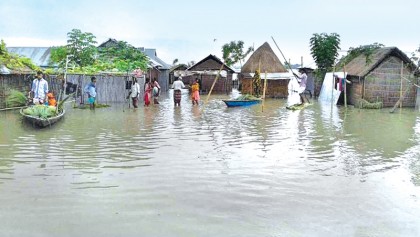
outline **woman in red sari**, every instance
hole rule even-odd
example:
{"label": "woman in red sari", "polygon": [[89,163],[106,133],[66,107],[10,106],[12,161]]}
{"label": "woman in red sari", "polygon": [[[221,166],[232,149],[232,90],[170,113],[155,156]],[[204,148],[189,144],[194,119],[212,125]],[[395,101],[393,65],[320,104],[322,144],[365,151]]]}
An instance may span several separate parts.
{"label": "woman in red sari", "polygon": [[149,106],[151,101],[151,95],[153,87],[151,83],[150,84],[150,79],[148,78],[146,78],[146,81],[144,85],[144,100],[145,106]]}

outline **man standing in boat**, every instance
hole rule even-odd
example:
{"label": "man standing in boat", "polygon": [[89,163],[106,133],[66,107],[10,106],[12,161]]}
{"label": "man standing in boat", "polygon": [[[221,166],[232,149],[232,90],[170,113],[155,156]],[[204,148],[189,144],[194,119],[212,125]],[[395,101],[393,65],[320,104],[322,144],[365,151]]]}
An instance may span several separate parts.
{"label": "man standing in boat", "polygon": [[33,95],[33,103],[36,104],[44,104],[45,101],[47,101],[48,86],[48,82],[43,78],[43,75],[41,71],[38,71],[36,74],[36,78],[33,80],[31,88],[31,92]]}
{"label": "man standing in boat", "polygon": [[[305,99],[303,98],[306,98],[304,94],[306,90],[307,79],[307,75],[305,69],[301,68],[299,70],[300,76],[299,76],[294,73],[293,73],[298,81],[299,83],[298,93],[299,93],[301,104],[303,104],[305,103]],[[310,100],[306,99],[308,103],[310,102],[308,101]]]}

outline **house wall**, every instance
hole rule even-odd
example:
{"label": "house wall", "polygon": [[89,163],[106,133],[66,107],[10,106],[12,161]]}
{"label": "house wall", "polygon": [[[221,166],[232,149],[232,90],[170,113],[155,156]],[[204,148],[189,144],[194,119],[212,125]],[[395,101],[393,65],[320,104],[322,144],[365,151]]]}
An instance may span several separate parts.
{"label": "house wall", "polygon": [[[276,80],[267,80],[266,97],[269,98],[287,98],[288,94],[288,86],[290,79],[280,79]],[[253,91],[252,78],[242,78],[241,80],[240,78],[241,88],[241,93],[244,94],[253,94]],[[262,79],[262,87],[264,83]]]}
{"label": "house wall", "polygon": [[[407,81],[403,79],[402,82],[403,86],[401,87],[401,74],[402,60],[396,57],[391,56],[387,59],[378,67],[364,78],[364,99],[370,102],[382,101],[385,108],[386,107],[392,107],[399,100],[400,96],[401,88],[403,92],[406,90],[407,86],[411,86],[411,88],[406,96],[403,101],[403,107],[414,107],[416,102],[416,87],[409,85]],[[411,72],[408,68],[403,68],[403,76],[408,77]],[[354,92],[356,93],[360,93],[360,89]],[[363,89],[362,91],[361,90],[363,96]]]}
{"label": "house wall", "polygon": [[[196,78],[201,79],[201,86],[200,91],[207,92],[209,92],[214,81],[217,75],[211,74],[193,74],[195,75],[191,75],[183,77],[182,81],[186,84],[191,85]],[[232,74],[228,72],[227,77],[219,77],[213,89],[212,93],[230,93],[232,90],[233,85],[232,80]]]}
{"label": "house wall", "polygon": [[363,90],[363,80],[362,80],[357,77],[348,77],[347,79],[351,81],[351,84],[347,84],[347,100],[348,104],[350,104],[355,105],[361,98],[362,100]]}

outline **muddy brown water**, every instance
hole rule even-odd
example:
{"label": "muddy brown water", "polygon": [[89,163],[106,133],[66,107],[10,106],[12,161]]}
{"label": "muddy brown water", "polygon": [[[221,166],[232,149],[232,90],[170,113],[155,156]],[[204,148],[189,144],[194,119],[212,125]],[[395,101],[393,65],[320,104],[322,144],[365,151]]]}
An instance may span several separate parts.
{"label": "muddy brown water", "polygon": [[373,110],[346,109],[317,102],[301,111],[285,110],[288,100],[267,99],[263,113],[260,105],[240,108],[227,108],[221,100],[230,97],[221,95],[212,96],[207,106],[193,107],[188,99],[188,94],[183,94],[182,107],[174,108],[170,95],[162,95],[160,106],[142,107],[135,110],[122,104],[94,111],[68,108],[65,118],[50,128],[39,130],[22,121],[18,111],[0,112],[0,236],[361,236],[420,236],[420,113],[411,109],[402,109],[391,115],[387,109]]}

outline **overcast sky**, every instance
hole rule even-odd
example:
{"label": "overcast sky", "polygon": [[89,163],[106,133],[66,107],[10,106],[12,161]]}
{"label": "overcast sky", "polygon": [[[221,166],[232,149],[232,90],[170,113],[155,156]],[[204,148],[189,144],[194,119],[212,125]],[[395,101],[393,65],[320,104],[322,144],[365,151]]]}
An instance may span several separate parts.
{"label": "overcast sky", "polygon": [[110,38],[125,41],[137,47],[156,48],[158,56],[171,65],[175,58],[181,62],[198,61],[211,54],[221,57],[221,45],[234,40],[243,40],[246,47],[255,45],[255,49],[267,41],[283,63],[283,60],[271,38],[273,36],[285,56],[293,63],[300,63],[302,55],[305,66],[314,66],[313,60],[310,54],[309,40],[314,33],[339,33],[341,41],[341,49],[346,50],[351,47],[378,42],[388,46],[396,46],[408,54],[420,47],[420,0],[391,1],[387,0],[272,0],[246,1],[223,0],[201,1],[180,0],[176,1],[149,0],[0,0],[0,38],[5,40],[7,46],[56,46],[66,44],[67,32],[76,29],[95,34],[98,44]]}

